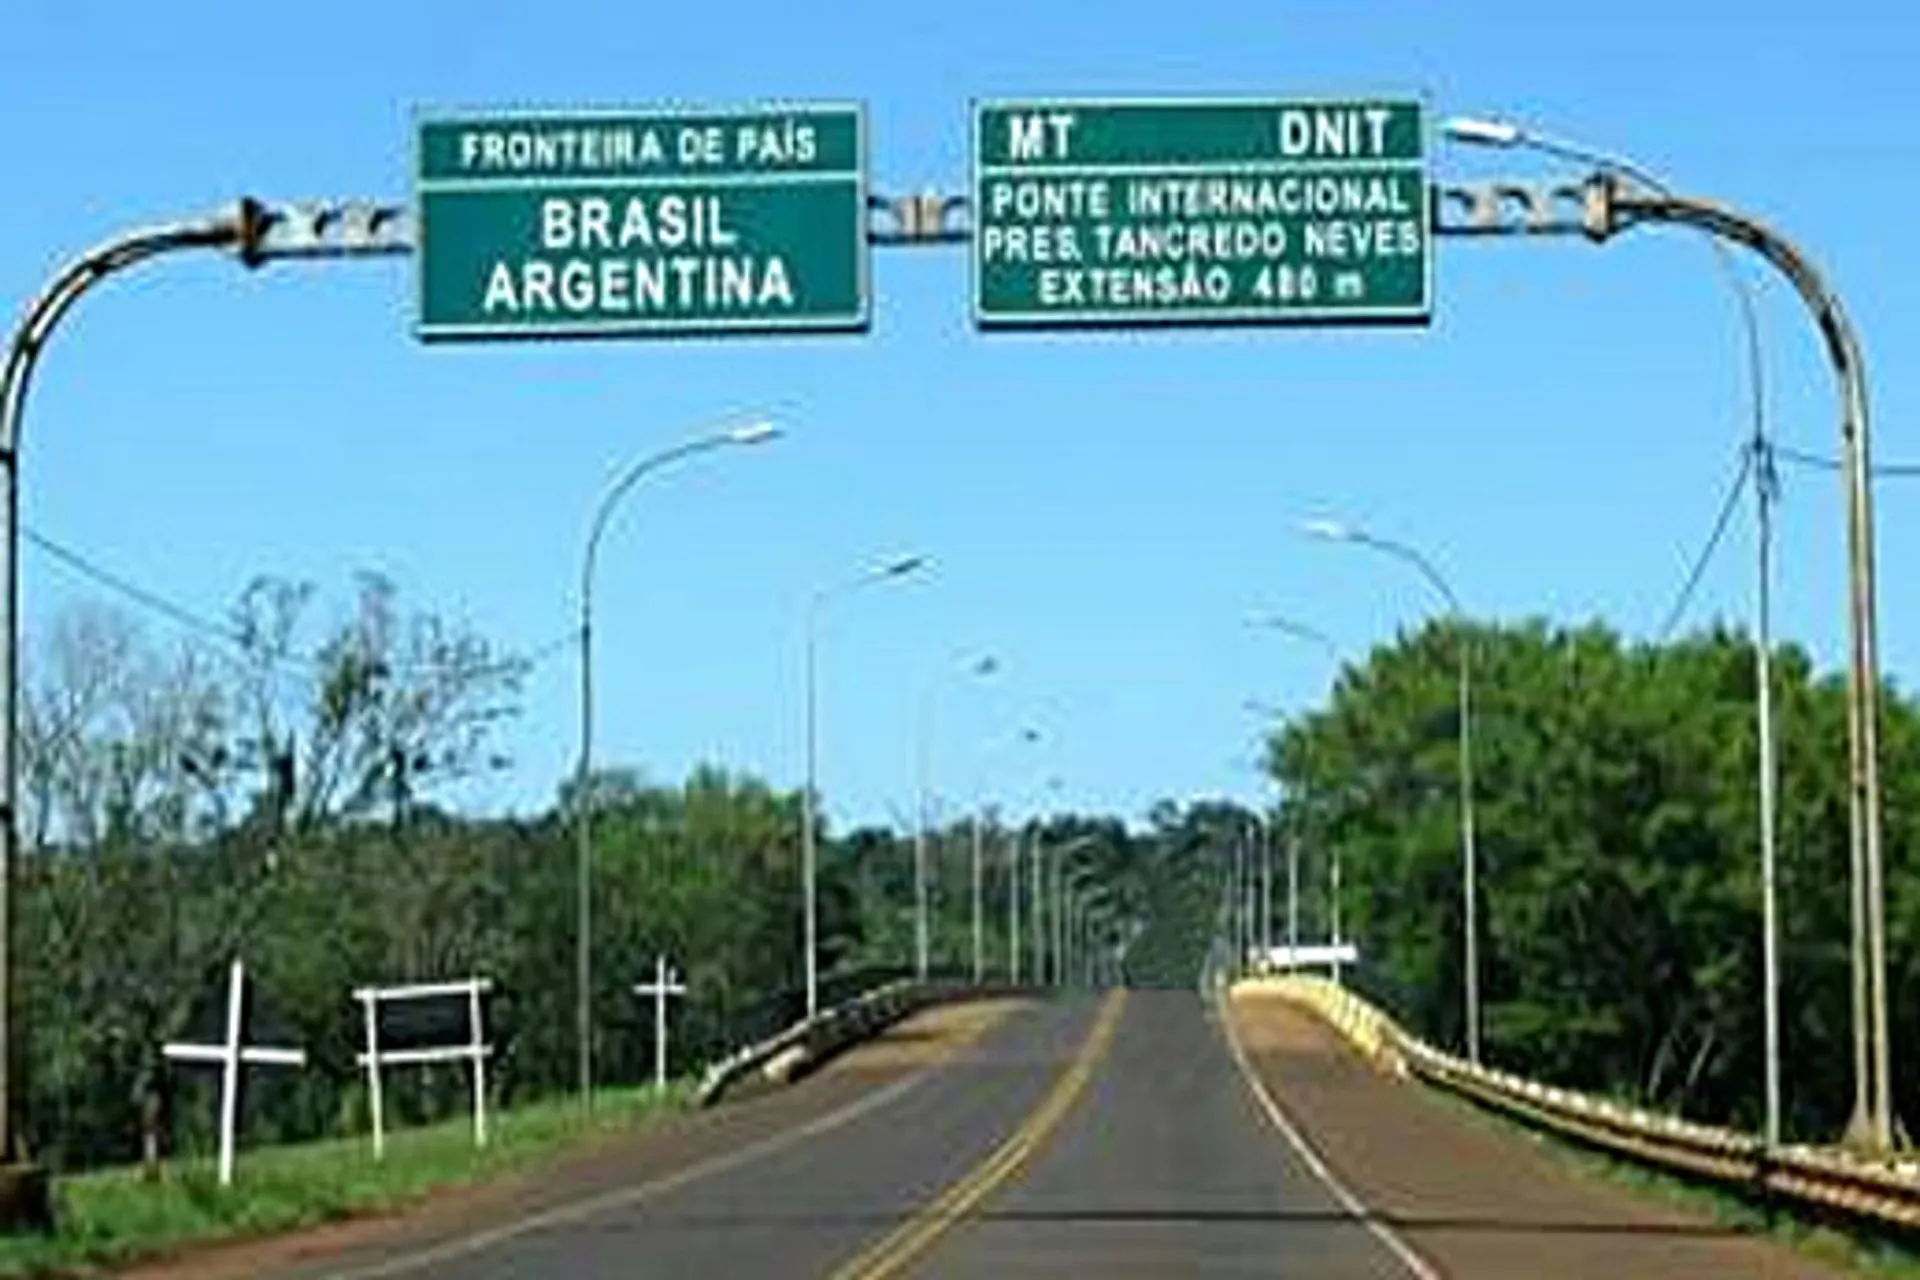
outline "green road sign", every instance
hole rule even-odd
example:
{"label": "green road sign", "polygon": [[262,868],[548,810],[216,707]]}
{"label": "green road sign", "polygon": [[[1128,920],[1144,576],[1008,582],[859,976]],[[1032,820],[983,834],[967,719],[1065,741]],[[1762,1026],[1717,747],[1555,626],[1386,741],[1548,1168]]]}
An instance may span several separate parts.
{"label": "green road sign", "polygon": [[974,316],[981,327],[1115,326],[1145,324],[1427,322],[1431,304],[1431,225],[1421,106],[1417,101],[1357,99],[1345,101],[1253,100],[996,102],[976,104],[974,121],[973,242]]}
{"label": "green road sign", "polygon": [[418,334],[427,339],[691,334],[783,330],[864,330],[869,318],[864,115],[860,107],[811,105],[735,111],[515,113],[422,118],[417,134]]}

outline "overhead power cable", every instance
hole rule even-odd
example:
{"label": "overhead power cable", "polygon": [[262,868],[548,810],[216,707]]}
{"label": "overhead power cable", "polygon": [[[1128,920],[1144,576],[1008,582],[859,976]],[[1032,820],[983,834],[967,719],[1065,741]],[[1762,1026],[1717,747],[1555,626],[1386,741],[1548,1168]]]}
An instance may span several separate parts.
{"label": "overhead power cable", "polygon": [[235,646],[241,643],[240,635],[227,626],[154,593],[106,569],[80,554],[30,528],[22,527],[22,535],[34,546],[82,577],[119,594],[189,629],[205,633]]}
{"label": "overhead power cable", "polygon": [[1661,644],[1669,639],[1683,617],[1729,525],[1753,465],[1754,451],[1749,447],[1743,446],[1735,476],[1725,495],[1707,542],[1693,561],[1688,574],[1677,597],[1667,615],[1659,634]]}
{"label": "overhead power cable", "polygon": [[[1842,468],[1840,460],[1829,456],[1785,446],[1775,446],[1774,451],[1780,458],[1798,465],[1836,472]],[[1920,464],[1903,464],[1878,464],[1869,468],[1874,478],[1911,478],[1920,476]]]}
{"label": "overhead power cable", "polygon": [[[89,557],[24,525],[21,532],[28,542],[78,576],[107,589],[187,629],[217,639],[234,650],[247,650],[245,639],[233,627],[168,598],[100,565]],[[524,658],[510,657],[469,668],[468,674],[485,674],[520,667],[530,670],[578,640],[577,627],[538,646]],[[293,652],[268,659],[272,666],[310,681],[322,663],[318,654]],[[416,668],[423,671],[441,671],[439,666],[427,665]],[[227,659],[237,661],[240,655],[226,652]]]}

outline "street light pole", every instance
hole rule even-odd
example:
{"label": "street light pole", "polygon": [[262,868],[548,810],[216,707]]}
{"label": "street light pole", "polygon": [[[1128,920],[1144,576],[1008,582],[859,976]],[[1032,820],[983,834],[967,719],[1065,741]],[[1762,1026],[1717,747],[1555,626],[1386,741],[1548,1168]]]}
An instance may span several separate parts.
{"label": "street light pole", "polygon": [[[936,686],[931,678],[921,693],[917,756],[919,820],[915,840],[916,949],[917,977],[924,982],[928,975],[931,938],[927,841],[927,827],[933,806],[930,765]],[[980,818],[977,805],[973,821],[972,887],[973,979],[979,981],[982,947],[980,837]],[[980,678],[991,676],[1000,669],[998,659],[990,654],[977,658],[967,665],[967,674]]]}
{"label": "street light pole", "polygon": [[1297,965],[1299,942],[1299,845],[1297,835],[1288,832],[1286,841],[1288,892],[1287,922],[1289,947]]}
{"label": "street light pole", "polygon": [[806,1017],[811,1019],[818,1015],[818,938],[816,804],[818,743],[817,720],[817,663],[819,618],[828,600],[869,585],[915,573],[927,563],[923,555],[901,557],[834,588],[817,590],[810,599],[806,618],[805,729],[806,778],[802,796],[803,955]]}
{"label": "street light pole", "polygon": [[[1263,963],[1269,958],[1273,942],[1272,911],[1272,847],[1274,835],[1272,824],[1256,812],[1255,830],[1259,838],[1261,857],[1260,946]],[[1293,897],[1289,898],[1289,920],[1293,917]]]}
{"label": "street light pole", "polygon": [[1460,835],[1462,855],[1465,1032],[1469,1062],[1480,1063],[1480,1021],[1478,971],[1477,874],[1473,776],[1471,758],[1471,653],[1465,613],[1456,594],[1431,561],[1411,546],[1332,521],[1314,520],[1302,523],[1302,530],[1313,537],[1369,547],[1411,564],[1446,601],[1453,617],[1458,660],[1458,736]]}
{"label": "street light pole", "polygon": [[1052,919],[1054,934],[1053,953],[1054,985],[1065,986],[1069,960],[1067,949],[1069,930],[1067,917],[1069,904],[1065,870],[1064,850],[1055,850],[1053,859],[1054,907]]}
{"label": "street light pole", "polygon": [[[1754,474],[1756,514],[1756,701],[1763,949],[1765,1140],[1770,1147],[1780,1144],[1781,1083],[1779,1055],[1779,968],[1777,910],[1777,767],[1772,705],[1771,644],[1772,508],[1778,492],[1771,444],[1766,434],[1764,368],[1756,303],[1749,279],[1738,269],[1727,245],[1710,231],[1702,231],[1721,274],[1733,294],[1742,325],[1751,428],[1749,446]],[[1445,126],[1450,137],[1478,145],[1517,147],[1593,165],[1626,176],[1661,194],[1671,195],[1670,185],[1631,159],[1507,121],[1458,119]],[[1864,1043],[1856,1041],[1856,1116],[1864,1116],[1869,1108],[1860,1092],[1867,1077]],[[1864,1022],[1858,1002],[1861,996],[1856,988],[1856,1027]]]}
{"label": "street light pole", "polygon": [[1052,849],[1052,877],[1054,885],[1054,956],[1053,975],[1056,985],[1066,985],[1070,971],[1069,945],[1072,931],[1070,913],[1075,881],[1068,875],[1067,860],[1070,855],[1095,843],[1098,838],[1090,833],[1083,833]]}
{"label": "street light pole", "polygon": [[643,477],[691,455],[735,445],[758,444],[778,437],[779,429],[767,421],[757,421],[702,436],[641,458],[621,473],[605,492],[592,518],[581,570],[579,637],[580,653],[580,700],[579,749],[575,792],[576,864],[576,1000],[577,1084],[582,1100],[590,1103],[592,1094],[591,873],[592,862],[591,791],[593,704],[592,645],[592,594],[599,544],[616,505]]}
{"label": "street light pole", "polygon": [[983,824],[980,809],[976,807],[972,816],[970,884],[971,912],[971,961],[970,968],[972,983],[976,986],[981,984],[984,974],[984,919]]}
{"label": "street light pole", "polygon": [[1018,985],[1022,976],[1020,927],[1021,923],[1020,883],[1020,857],[1021,835],[1018,826],[1009,826],[1006,842],[1008,864],[1007,881],[1008,898],[1008,972],[1010,985]]}
{"label": "street light pole", "polygon": [[1331,965],[1331,975],[1334,985],[1339,985],[1342,977],[1339,950],[1342,943],[1341,930],[1341,863],[1337,855],[1330,860],[1329,873],[1330,884],[1329,895],[1329,921],[1330,941],[1335,949]]}
{"label": "street light pole", "polygon": [[[1318,646],[1325,651],[1337,670],[1340,662],[1338,646],[1327,634],[1311,626],[1277,615],[1265,615],[1256,619],[1254,624]],[[1338,933],[1341,853],[1338,844],[1331,844],[1327,851],[1329,866],[1327,915],[1331,942],[1338,946]],[[1289,946],[1298,947],[1297,925],[1298,833],[1290,831],[1285,836],[1288,842],[1289,874]],[[1340,962],[1336,956],[1332,961],[1332,976],[1336,985],[1340,979]],[[1249,703],[1250,709],[1265,710],[1263,704]]]}
{"label": "street light pole", "polygon": [[915,972],[918,981],[925,982],[928,976],[930,941],[927,846],[929,814],[928,776],[931,732],[929,725],[932,693],[930,689],[923,694],[918,738],[917,765],[918,818],[914,838],[915,957]]}
{"label": "street light pole", "polygon": [[1036,816],[1029,830],[1029,859],[1030,881],[1029,892],[1031,915],[1030,929],[1033,979],[1036,986],[1043,986],[1047,979],[1045,916],[1044,847],[1041,840],[1040,822]]}

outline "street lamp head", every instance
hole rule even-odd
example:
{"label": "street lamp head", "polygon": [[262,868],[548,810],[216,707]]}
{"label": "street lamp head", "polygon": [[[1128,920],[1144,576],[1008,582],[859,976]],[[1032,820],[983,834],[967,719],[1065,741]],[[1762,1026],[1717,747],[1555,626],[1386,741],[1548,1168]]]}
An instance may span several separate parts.
{"label": "street lamp head", "polygon": [[1353,541],[1356,536],[1356,531],[1346,524],[1330,519],[1319,518],[1303,520],[1299,524],[1300,531],[1309,536],[1330,541]]}
{"label": "street lamp head", "polygon": [[1525,131],[1515,123],[1495,118],[1455,117],[1444,122],[1443,131],[1448,140],[1474,145],[1506,148],[1518,145],[1524,140]]}
{"label": "street lamp head", "polygon": [[1000,666],[998,658],[990,653],[980,657],[970,666],[970,674],[980,677],[986,677],[997,673]]}
{"label": "street lamp head", "polygon": [[880,577],[899,577],[908,575],[922,569],[926,564],[926,557],[919,555],[912,555],[899,558],[884,565],[875,576]]}
{"label": "street lamp head", "polygon": [[727,433],[728,443],[743,445],[763,443],[777,438],[783,434],[781,427],[770,420],[763,419],[750,422],[734,428]]}

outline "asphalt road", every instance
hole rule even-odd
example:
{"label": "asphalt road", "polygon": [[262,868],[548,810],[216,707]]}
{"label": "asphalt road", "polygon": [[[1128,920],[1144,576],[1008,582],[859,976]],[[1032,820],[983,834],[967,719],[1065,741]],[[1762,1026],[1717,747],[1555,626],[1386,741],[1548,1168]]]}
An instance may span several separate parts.
{"label": "asphalt road", "polygon": [[[1041,1002],[1020,1009],[936,1067],[902,1073],[837,1070],[739,1110],[778,1113],[779,1128],[759,1122],[727,1142],[699,1141],[666,1163],[644,1145],[616,1165],[595,1170],[563,1196],[544,1196],[526,1213],[501,1204],[489,1218],[427,1242],[357,1243],[350,1253],[275,1273],[319,1280],[502,1280],[506,1278],[690,1277],[825,1276],[962,1176],[1033,1109],[1084,1039],[1096,1013],[1095,1000]],[[710,1114],[724,1125],[732,1105]]]}
{"label": "asphalt road", "polygon": [[1202,1001],[1191,991],[1144,991],[1131,994],[1111,1048],[1092,1075],[1082,1099],[1022,1173],[931,1246],[905,1274],[966,1280],[1021,1276],[1132,1277],[1313,1277],[1317,1280],[1404,1279],[1414,1274],[1363,1223],[1353,1218],[1264,1117]]}
{"label": "asphalt road", "polygon": [[1018,1011],[940,1066],[899,1079],[694,1169],[605,1180],[591,1196],[517,1217],[507,1213],[426,1247],[399,1244],[353,1262],[300,1271],[360,1280],[502,1280],[535,1277],[827,1277],[874,1280],[882,1276],[1115,1276],[1308,1275],[1335,1280],[1408,1274],[1364,1227],[1351,1219],[1268,1125],[1195,992],[1066,997]]}
{"label": "asphalt road", "polygon": [[1367,1069],[1318,1024],[1285,1005],[1244,1009],[1237,1041],[1215,1023],[1213,1009],[1190,990],[1070,996],[1023,1006],[931,1067],[912,1067],[912,1031],[854,1053],[846,1064],[780,1093],[691,1118],[681,1131],[638,1138],[529,1188],[509,1189],[453,1227],[317,1247],[294,1266],[253,1266],[242,1274],[337,1280],[645,1277],[1012,1280],[1019,1277],[1313,1277],[1317,1280],[1580,1277],[1826,1276],[1800,1259],[1575,1177],[1530,1148]]}

